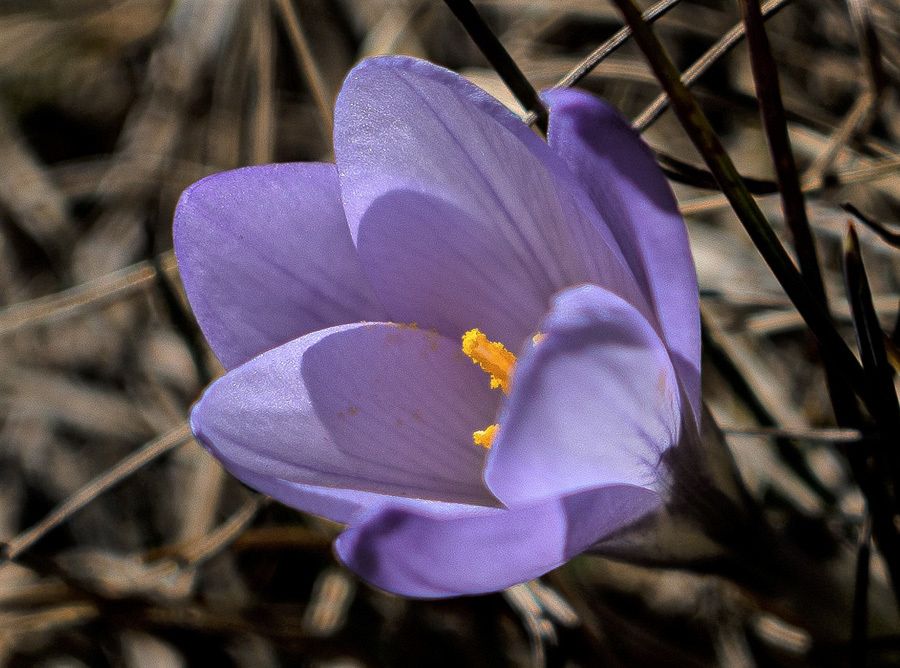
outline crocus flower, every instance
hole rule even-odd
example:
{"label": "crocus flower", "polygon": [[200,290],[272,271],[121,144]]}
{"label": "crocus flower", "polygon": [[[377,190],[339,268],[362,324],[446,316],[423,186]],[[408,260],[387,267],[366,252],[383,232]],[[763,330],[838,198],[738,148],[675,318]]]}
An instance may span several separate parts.
{"label": "crocus flower", "polygon": [[552,90],[544,96],[551,109],[548,143],[490,96],[451,71],[411,58],[385,57],[364,61],[349,73],[335,106],[335,164],[281,164],[244,168],[211,176],[186,189],[175,213],[175,249],[187,294],[205,336],[228,372],[209,387],[191,413],[195,436],[240,480],[288,505],[348,525],[335,542],[338,557],[366,580],[386,590],[414,597],[440,597],[500,590],[553,569],[663,503],[662,454],[696,426],[699,407],[699,336],[697,286],[685,230],[673,196],[650,152],[620,116],[593,96],[573,90]]}

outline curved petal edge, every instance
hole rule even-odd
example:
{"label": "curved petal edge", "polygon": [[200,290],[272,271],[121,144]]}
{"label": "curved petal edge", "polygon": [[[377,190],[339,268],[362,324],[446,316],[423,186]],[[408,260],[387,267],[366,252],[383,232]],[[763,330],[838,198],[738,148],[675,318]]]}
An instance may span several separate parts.
{"label": "curved petal edge", "polygon": [[700,326],[698,284],[685,225],[670,187],[649,148],[631,126],[614,108],[588,93],[572,89],[551,89],[542,93],[550,108],[549,143],[581,180],[616,239],[654,311],[656,328],[669,351],[692,410],[695,424],[700,424]]}
{"label": "curved petal edge", "polygon": [[680,441],[683,408],[678,380],[666,349],[648,320],[620,298],[598,286],[585,285],[561,292],[541,329],[544,337],[519,358],[512,381],[512,391],[499,420],[500,429],[489,454],[484,477],[491,491],[508,506],[525,504],[609,485],[630,485],[658,492],[663,486],[662,454]]}
{"label": "curved petal edge", "polygon": [[361,320],[384,320],[383,310],[366,281],[348,231],[340,196],[336,168],[331,164],[293,163],[248,167],[211,175],[190,186],[182,195],[176,208],[173,232],[176,258],[188,298],[202,331],[225,368],[232,368],[271,348],[318,329]]}

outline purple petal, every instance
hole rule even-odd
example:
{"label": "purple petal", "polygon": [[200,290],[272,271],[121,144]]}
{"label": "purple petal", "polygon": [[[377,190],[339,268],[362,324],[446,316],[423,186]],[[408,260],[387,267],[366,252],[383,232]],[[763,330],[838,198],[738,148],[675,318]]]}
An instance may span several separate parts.
{"label": "purple petal", "polygon": [[411,509],[432,509],[436,508],[461,510],[472,506],[415,498],[404,497],[345,488],[319,486],[293,482],[258,473],[229,461],[218,458],[229,473],[250,487],[292,508],[344,524],[350,524],[376,508],[390,506]]}
{"label": "purple petal", "polygon": [[315,163],[270,165],[234,170],[207,177],[184,191],[175,213],[174,238],[179,267],[191,306],[211,347],[226,368],[232,368],[260,353],[309,332],[347,322],[384,319],[384,313],[365,280],[345,223],[335,166]]}
{"label": "purple petal", "polygon": [[454,337],[474,326],[513,347],[519,347],[542,316],[553,294],[564,287],[588,281],[604,285],[640,308],[647,308],[630,269],[577,179],[553,151],[498,102],[457,75],[426,62],[401,56],[366,60],[349,73],[336,104],[335,148],[348,222],[367,275],[393,320],[415,322]]}
{"label": "purple petal", "polygon": [[679,388],[667,351],[648,321],[626,302],[598,286],[584,286],[564,292],[556,298],[554,308],[542,327],[545,338],[520,358],[512,382],[512,392],[500,420],[500,429],[489,455],[484,478],[493,493],[507,505],[522,504],[604,485],[631,485],[657,491],[660,485],[659,462],[663,452],[678,442],[681,424]]}
{"label": "purple petal", "polygon": [[288,481],[255,472],[250,469],[219,459],[228,472],[250,487],[292,508],[323,517],[336,522],[347,524],[372,507],[380,506],[393,498],[387,495],[348,489],[310,485]]}
{"label": "purple petal", "polygon": [[546,573],[659,505],[659,496],[652,492],[638,487],[615,486],[513,509],[462,508],[444,505],[411,509],[391,507],[376,510],[368,518],[341,534],[336,543],[337,556],[350,568],[374,585],[400,595],[425,598],[435,598],[497,591]]}
{"label": "purple petal", "polygon": [[193,410],[192,423],[196,435],[217,456],[254,473],[291,482],[453,502],[497,505],[481,479],[485,451],[472,443],[472,432],[493,422],[499,394],[490,390],[485,377],[461,352],[459,343],[431,332],[385,323],[358,323],[315,332],[267,352],[233,370],[211,385]]}
{"label": "purple petal", "polygon": [[670,188],[651,152],[633,129],[614,109],[587,93],[569,89],[553,89],[543,95],[551,107],[549,144],[582,180],[600,213],[610,227],[625,257],[653,306],[661,335],[671,355],[698,424],[700,412],[700,329],[697,280],[685,226]]}

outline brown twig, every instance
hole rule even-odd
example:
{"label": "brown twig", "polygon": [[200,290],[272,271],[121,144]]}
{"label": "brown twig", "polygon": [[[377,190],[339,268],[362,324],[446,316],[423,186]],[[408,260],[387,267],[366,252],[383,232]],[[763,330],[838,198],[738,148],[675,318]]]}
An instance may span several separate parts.
{"label": "brown twig", "polygon": [[[151,261],[142,261],[120,270],[86,282],[61,292],[10,306],[0,312],[0,337],[30,327],[51,323],[61,319],[82,315],[112,302],[132,295],[154,285],[156,274]],[[174,275],[176,271],[175,255],[170,251],[160,254],[160,263],[167,273]]]}
{"label": "brown twig", "polygon": [[[725,55],[745,36],[745,26],[741,23],[737,23],[727,32],[680,76],[684,86],[689,87],[694,83],[714,64]],[[655,98],[633,121],[634,127],[642,132],[661,116],[670,104],[668,95],[664,92]],[[773,15],[787,4],[789,0],[769,0],[762,6],[762,14],[766,19]]]}
{"label": "brown twig", "polygon": [[188,425],[181,425],[145,445],[100,475],[68,498],[36,524],[7,542],[3,546],[2,557],[3,561],[12,561],[50,532],[98,497],[162,455],[184,444],[192,437]]}
{"label": "brown twig", "polygon": [[318,65],[304,31],[297,11],[290,0],[274,0],[285,23],[290,41],[301,69],[308,84],[319,113],[322,133],[326,145],[330,146],[332,141],[332,111],[333,99],[325,81],[325,77]]}
{"label": "brown twig", "polygon": [[831,356],[857,394],[865,400],[871,401],[870,392],[859,364],[835,328],[823,306],[810,291],[755,201],[745,187],[741,178],[705,115],[681,79],[677,70],[649,26],[642,20],[640,12],[631,0],[614,0],[634,32],[634,36],[663,86],[680,121],[717,180],[754,244],[819,341],[824,353]]}
{"label": "brown twig", "polygon": [[[631,29],[626,24],[611,37],[593,51],[566,74],[552,87],[557,88],[564,88],[577,85],[580,81],[594,70],[601,63],[627,41],[631,34]],[[643,15],[645,21],[650,23],[663,16],[678,4],[681,0],[660,0],[645,11]],[[523,118],[523,122],[530,126],[537,120],[536,112],[530,111]]]}

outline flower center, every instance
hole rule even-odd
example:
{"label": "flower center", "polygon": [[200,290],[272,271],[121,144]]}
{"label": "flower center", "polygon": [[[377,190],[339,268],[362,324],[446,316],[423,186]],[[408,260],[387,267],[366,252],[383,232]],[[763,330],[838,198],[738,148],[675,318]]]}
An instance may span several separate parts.
{"label": "flower center", "polygon": [[[509,393],[512,372],[516,362],[516,356],[505,348],[502,343],[489,340],[483,332],[476,328],[468,331],[462,336],[462,350],[468,357],[484,371],[490,375],[490,385],[492,389],[499,389],[505,394]],[[484,429],[473,432],[473,442],[477,445],[489,449],[500,428],[499,424],[492,424]]]}

